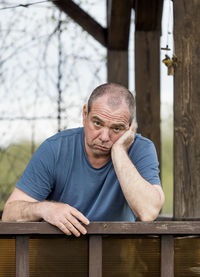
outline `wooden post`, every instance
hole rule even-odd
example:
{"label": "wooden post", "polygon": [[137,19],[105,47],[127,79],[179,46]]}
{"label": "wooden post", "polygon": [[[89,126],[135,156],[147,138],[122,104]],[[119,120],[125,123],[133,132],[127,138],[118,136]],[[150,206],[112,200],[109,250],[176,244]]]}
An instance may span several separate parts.
{"label": "wooden post", "polygon": [[109,83],[111,82],[118,83],[128,88],[128,50],[112,50],[108,49],[107,56],[107,78]]}
{"label": "wooden post", "polygon": [[178,59],[178,65],[175,69],[174,86],[174,215],[176,219],[187,218],[200,218],[200,58],[200,27],[200,1],[192,0],[188,1],[180,0],[174,0],[174,29],[175,53]]}
{"label": "wooden post", "polygon": [[144,136],[152,140],[156,147],[159,159],[160,160],[160,106],[160,33],[156,31],[136,31],[135,38],[135,66],[136,100],[136,114],[138,125],[138,132]]}
{"label": "wooden post", "polygon": [[29,236],[25,235],[17,235],[16,238],[16,277],[29,277]]}
{"label": "wooden post", "polygon": [[173,277],[174,275],[174,239],[173,235],[161,235],[161,277]]}
{"label": "wooden post", "polygon": [[108,82],[114,82],[123,85],[128,88],[128,54],[129,34],[131,13],[132,1],[130,0],[117,0],[113,1],[109,0],[107,2],[107,19],[108,25],[107,54],[107,78]]}
{"label": "wooden post", "polygon": [[98,235],[90,235],[89,238],[89,277],[102,277],[102,236]]}
{"label": "wooden post", "polygon": [[136,104],[136,114],[138,125],[138,132],[144,136],[150,138],[154,143],[157,150],[159,161],[160,161],[161,152],[160,131],[160,34],[163,2],[163,0],[155,0],[151,1],[141,0],[136,0],[135,3],[136,21],[135,44],[135,70]]}

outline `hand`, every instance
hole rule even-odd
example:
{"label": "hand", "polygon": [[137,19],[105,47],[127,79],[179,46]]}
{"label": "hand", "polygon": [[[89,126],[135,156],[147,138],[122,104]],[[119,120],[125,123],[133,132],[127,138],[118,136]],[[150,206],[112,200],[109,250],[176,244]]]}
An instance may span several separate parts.
{"label": "hand", "polygon": [[86,235],[87,231],[84,227],[80,222],[81,222],[86,225],[90,224],[89,223],[89,220],[80,212],[76,209],[67,204],[54,202],[46,201],[45,202],[44,200],[42,210],[43,208],[43,219],[51,224],[56,226],[67,235],[69,235],[73,234],[77,237],[79,237],[81,233]]}
{"label": "hand", "polygon": [[128,151],[129,147],[131,146],[134,141],[135,129],[135,123],[133,119],[132,122],[128,130],[116,141],[112,147],[112,149],[120,147],[121,148],[125,150],[126,151]]}

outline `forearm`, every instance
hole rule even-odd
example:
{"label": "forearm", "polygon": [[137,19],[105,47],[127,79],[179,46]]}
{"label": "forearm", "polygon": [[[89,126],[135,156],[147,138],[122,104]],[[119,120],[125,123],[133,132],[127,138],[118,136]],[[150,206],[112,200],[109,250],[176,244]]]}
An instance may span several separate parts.
{"label": "forearm", "polygon": [[154,220],[157,216],[162,206],[163,201],[159,192],[155,187],[148,182],[141,176],[136,168],[132,162],[129,158],[127,152],[122,147],[116,146],[112,148],[112,159],[115,170],[120,184],[125,197],[130,207],[133,211],[137,217],[138,217],[143,221],[150,221]]}
{"label": "forearm", "polygon": [[88,232],[82,224],[88,225],[89,221],[83,214],[73,207],[67,204],[59,202],[49,201],[38,201],[17,188],[15,189],[7,201],[5,205],[2,217],[2,221],[15,222],[38,221],[42,219],[51,224],[56,226],[67,235],[75,234],[75,236],[80,236],[80,234],[85,234]]}
{"label": "forearm", "polygon": [[43,206],[42,208],[44,202],[40,202],[36,201],[37,202],[31,202],[19,200],[17,200],[7,203],[4,209],[2,217],[2,221],[22,222],[25,221],[38,221],[42,219],[42,212]]}

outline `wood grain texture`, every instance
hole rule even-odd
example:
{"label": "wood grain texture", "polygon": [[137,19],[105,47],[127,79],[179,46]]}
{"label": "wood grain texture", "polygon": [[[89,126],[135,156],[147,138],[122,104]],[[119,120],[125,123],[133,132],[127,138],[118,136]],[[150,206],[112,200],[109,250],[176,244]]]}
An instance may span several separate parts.
{"label": "wood grain texture", "polygon": [[144,136],[152,140],[156,147],[158,155],[160,162],[160,155],[161,149],[160,134],[160,36],[159,32],[154,31],[150,32],[136,31],[135,36],[135,68],[136,100],[136,114],[138,125],[138,132]]}
{"label": "wood grain texture", "polygon": [[107,49],[107,80],[110,84],[111,82],[120,84],[128,88],[128,74],[129,76],[128,69],[128,56],[129,34],[130,25],[131,11],[132,5],[131,0],[123,0],[125,1],[117,0],[113,1],[109,0],[107,3],[107,28],[108,32]]}
{"label": "wood grain texture", "polygon": [[166,235],[168,236],[162,235],[161,238],[161,277],[173,277],[174,275],[174,237],[171,235]]}
{"label": "wood grain texture", "polygon": [[135,19],[136,30],[141,31],[160,31],[161,29],[161,21],[163,4],[163,0],[154,0],[148,1],[150,0],[135,0],[134,2],[136,18]]}
{"label": "wood grain texture", "polygon": [[108,1],[107,9],[108,35],[108,49],[117,50],[128,50],[129,36],[130,23],[131,15],[132,1],[130,0],[116,0],[114,1]]}
{"label": "wood grain texture", "polygon": [[200,46],[200,15],[200,1],[193,0],[189,1],[179,0],[174,0],[174,29],[175,53],[178,59],[178,65],[175,70],[174,83],[174,214],[175,218],[181,218],[200,217],[200,87],[199,83],[200,77]]}
{"label": "wood grain texture", "polygon": [[102,277],[102,236],[98,235],[91,235],[89,238],[89,277]]}
{"label": "wood grain texture", "polygon": [[108,48],[107,57],[107,78],[109,83],[112,82],[120,84],[126,87],[128,87],[128,51],[124,50],[120,51],[121,50],[109,50]]}
{"label": "wood grain texture", "polygon": [[[160,235],[164,234],[181,235],[200,235],[200,221],[158,221],[156,222],[132,222],[134,223],[126,222],[91,222],[89,226],[86,227],[88,235],[93,234],[133,234],[137,235],[141,234]],[[61,235],[66,236],[59,229],[55,227],[50,224],[44,222],[40,222],[14,223],[10,223],[0,222],[0,235]]]}
{"label": "wood grain texture", "polygon": [[16,237],[16,277],[29,277],[29,236],[23,235],[21,235]]}

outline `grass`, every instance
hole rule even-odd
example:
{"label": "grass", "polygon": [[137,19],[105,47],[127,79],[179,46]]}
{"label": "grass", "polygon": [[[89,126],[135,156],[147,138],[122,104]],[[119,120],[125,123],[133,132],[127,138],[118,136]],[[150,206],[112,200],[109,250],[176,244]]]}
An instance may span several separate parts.
{"label": "grass", "polygon": [[33,152],[36,148],[36,147],[33,148],[29,142],[23,142],[19,144],[13,144],[8,147],[5,149],[0,149],[0,210],[2,210],[6,200],[7,200],[10,194],[13,190],[17,181],[20,177],[24,170],[31,157]]}

